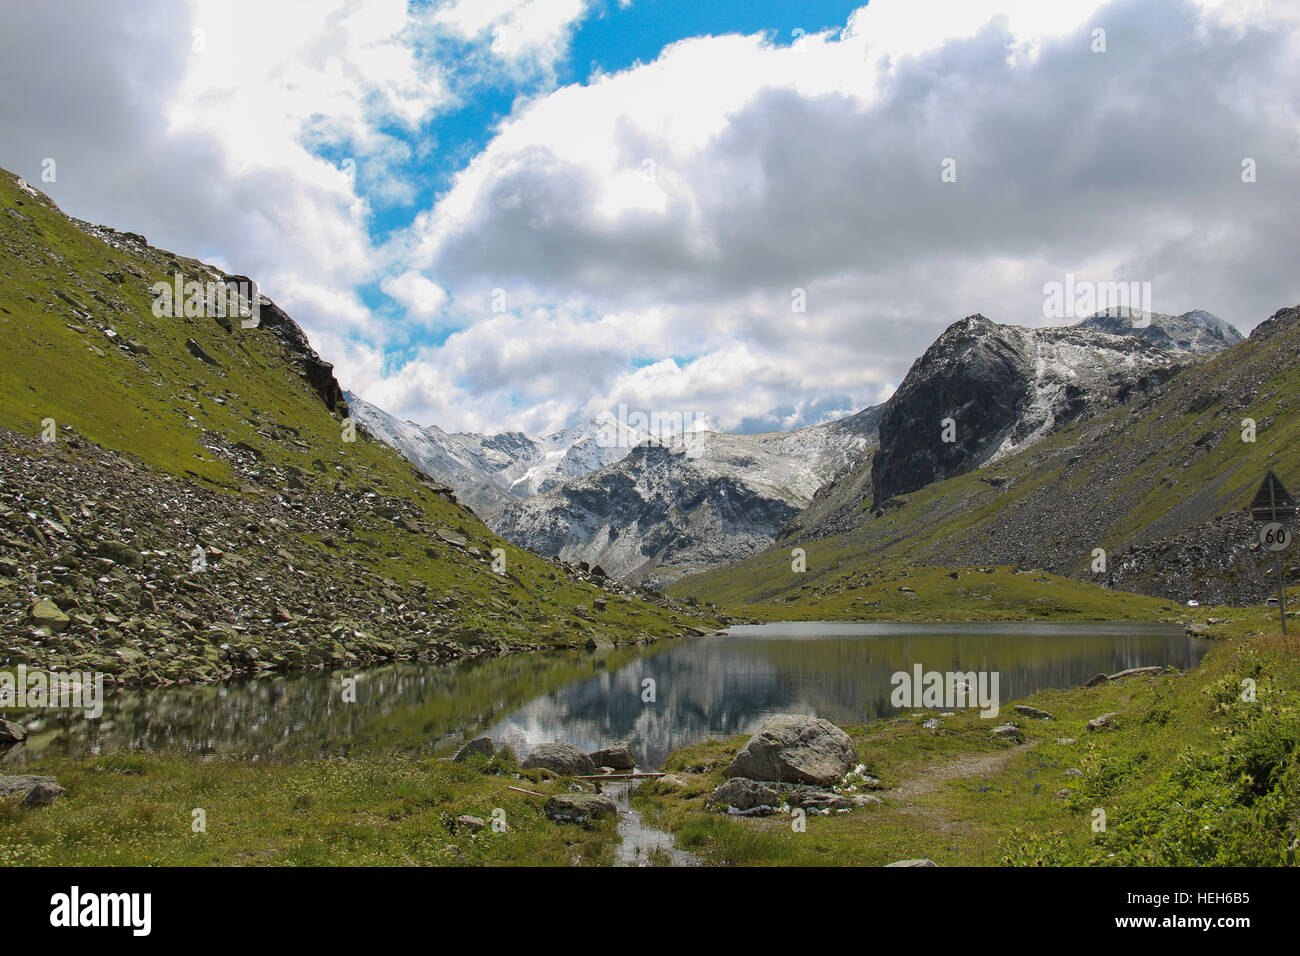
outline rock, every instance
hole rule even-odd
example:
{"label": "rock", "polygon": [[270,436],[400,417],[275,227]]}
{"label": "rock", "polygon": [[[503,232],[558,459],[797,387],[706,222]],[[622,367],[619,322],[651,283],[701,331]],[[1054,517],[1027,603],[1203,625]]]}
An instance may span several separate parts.
{"label": "rock", "polygon": [[885,866],[889,867],[937,867],[937,864],[927,858],[921,859],[908,859],[896,861]]}
{"label": "rock", "polygon": [[[865,804],[859,803],[852,797],[821,788],[804,785],[798,785],[784,789],[785,802],[805,809],[825,812],[852,809]],[[867,802],[883,803],[878,797],[867,797]]]}
{"label": "rock", "polygon": [[1111,719],[1120,715],[1112,712],[1104,714],[1091,720],[1087,724],[1088,731],[1094,731],[1111,725]]}
{"label": "rock", "polygon": [[670,773],[655,779],[656,784],[666,787],[679,788],[686,786],[686,781],[678,775]]}
{"label": "rock", "polygon": [[1056,792],[1056,799],[1061,800],[1068,799],[1071,795],[1072,791],[1067,788],[1063,788]]}
{"label": "rock", "polygon": [[709,803],[742,811],[752,811],[761,807],[776,809],[785,802],[780,793],[760,782],[741,777],[733,777],[715,788],[709,798]]}
{"label": "rock", "polygon": [[36,602],[30,609],[29,618],[35,626],[45,626],[55,633],[63,631],[69,624],[71,620],[53,601],[47,599]]}
{"label": "rock", "polygon": [[1210,628],[1202,624],[1189,623],[1185,627],[1185,634],[1189,636],[1208,637],[1211,633]]}
{"label": "rock", "polygon": [[1063,772],[1066,774],[1064,775],[1076,777],[1081,777],[1084,775],[1082,770],[1075,768],[1069,768]]}
{"label": "rock", "polygon": [[481,736],[471,740],[460,748],[453,757],[456,762],[464,762],[468,757],[479,755],[489,757],[494,756],[496,751],[495,745],[491,738],[486,736]]}
{"label": "rock", "polygon": [[1083,684],[1084,688],[1089,688],[1101,685],[1109,680],[1108,674],[1100,673],[1095,675]]}
{"label": "rock", "polygon": [[105,541],[100,544],[96,552],[99,556],[108,558],[120,565],[124,565],[136,569],[141,569],[143,565],[143,555],[139,552],[122,542],[116,541]]}
{"label": "rock", "polygon": [[1078,742],[1075,738],[1074,738],[1057,738],[1057,745],[1070,745]]}
{"label": "rock", "polygon": [[1013,709],[1018,713],[1030,718],[1037,719],[1050,720],[1055,719],[1053,714],[1027,705],[1016,704]]}
{"label": "rock", "polygon": [[1164,670],[1163,666],[1147,666],[1141,667],[1131,668],[1109,675],[1108,680],[1113,681],[1127,677],[1160,673]]}
{"label": "rock", "polygon": [[22,806],[35,807],[49,805],[66,793],[54,777],[45,776],[21,775],[19,776],[0,776],[0,798],[19,797]]}
{"label": "rock", "polygon": [[942,722],[937,718],[930,718],[922,722],[922,728],[930,730],[936,730],[940,728]]}
{"label": "rock", "polygon": [[214,358],[193,338],[188,338],[185,344],[187,349],[192,356],[204,363],[219,368],[221,367],[220,363]]}
{"label": "rock", "polygon": [[584,825],[594,820],[598,820],[617,815],[617,806],[612,799],[598,794],[562,794],[549,797],[543,809],[549,818],[559,823],[574,823]]}
{"label": "rock", "polygon": [[799,715],[776,715],[765,721],[759,732],[749,740],[723,774],[728,777],[742,777],[754,780],[782,781],[826,786],[836,784],[856,765],[857,757],[852,741],[845,732],[827,720]]}
{"label": "rock", "polygon": [[454,822],[455,828],[462,828],[467,829],[472,833],[477,833],[484,829],[486,824],[483,819],[470,815],[459,815]]}
{"label": "rock", "polygon": [[1011,724],[1006,724],[993,729],[990,733],[995,737],[1019,741],[1023,737],[1022,732],[1019,728]]}
{"label": "rock", "polygon": [[618,744],[614,746],[597,750],[589,755],[592,761],[596,766],[609,767],[618,770],[625,770],[629,771],[635,769],[635,758],[628,744]]}
{"label": "rock", "polygon": [[595,765],[587,754],[575,746],[562,743],[544,743],[535,748],[522,765],[523,769],[542,768],[563,776],[595,775]]}
{"label": "rock", "polygon": [[26,739],[27,735],[26,731],[18,724],[0,718],[0,747],[7,747],[21,742]]}

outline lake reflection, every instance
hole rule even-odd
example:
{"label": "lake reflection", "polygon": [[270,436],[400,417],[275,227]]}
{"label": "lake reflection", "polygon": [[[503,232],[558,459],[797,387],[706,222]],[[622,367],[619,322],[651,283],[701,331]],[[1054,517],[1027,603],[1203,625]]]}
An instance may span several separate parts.
{"label": "lake reflection", "polygon": [[[937,625],[805,622],[734,627],[724,636],[662,643],[658,647],[523,655],[443,666],[400,664],[359,672],[356,703],[343,703],[343,671],[239,681],[224,685],[125,692],[109,696],[102,720],[44,712],[29,744],[3,758],[7,768],[43,751],[76,755],[124,749],[169,749],[264,756],[347,753],[360,748],[442,752],[481,732],[511,743],[521,755],[540,742],[562,739],[588,750],[622,740],[630,741],[644,769],[658,767],[669,751],[704,739],[752,732],[770,714],[799,711],[846,725],[896,713],[890,703],[891,675],[920,663],[926,671],[998,671],[1003,708],[1043,687],[1074,687],[1097,673],[1153,664],[1194,667],[1207,648],[1207,642],[1185,636],[1176,624],[969,624]],[[1,715],[31,723],[33,715]]]}

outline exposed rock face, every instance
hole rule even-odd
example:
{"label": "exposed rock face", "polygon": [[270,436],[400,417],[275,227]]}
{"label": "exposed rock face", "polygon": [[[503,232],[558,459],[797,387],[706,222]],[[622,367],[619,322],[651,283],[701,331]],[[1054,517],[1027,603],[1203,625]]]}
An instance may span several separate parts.
{"label": "exposed rock face", "polygon": [[546,769],[562,776],[572,776],[591,775],[595,773],[595,766],[589,756],[576,746],[562,743],[544,743],[535,748],[521,766],[525,769]]}
{"label": "exposed rock face", "polygon": [[[1158,386],[1182,367],[1179,358],[1139,338],[1116,336],[1086,328],[1030,329],[999,325],[978,314],[951,325],[913,365],[897,391],[886,404],[880,424],[880,444],[873,458],[871,477],[876,505],[890,498],[997,461],[1031,445],[1064,424]],[[945,441],[945,419],[953,419],[955,427]]]}
{"label": "exposed rock face", "polygon": [[27,736],[25,729],[17,724],[0,718],[0,748],[8,747],[21,742],[25,740]]}
{"label": "exposed rock face", "polygon": [[829,721],[801,715],[777,715],[766,720],[759,732],[749,740],[723,774],[728,777],[744,777],[752,780],[789,782],[828,786],[838,783],[856,764],[856,751],[848,735]]}
{"label": "exposed rock face", "polygon": [[571,823],[585,825],[593,821],[616,816],[618,812],[617,806],[612,799],[598,794],[562,794],[550,797],[544,806],[544,811],[549,818],[559,823]]}
{"label": "exposed rock face", "polygon": [[[273,332],[286,347],[291,362],[331,412],[346,410],[346,404],[342,390],[333,373],[333,365],[323,360],[312,347],[304,331],[294,320],[271,300],[265,296],[258,294],[260,326]],[[247,276],[227,275],[225,279],[247,288],[256,289],[256,284]]]}
{"label": "exposed rock face", "polygon": [[1140,338],[1164,350],[1206,354],[1217,352],[1243,341],[1241,333],[1229,323],[1203,310],[1195,310],[1178,316],[1115,308],[1099,312],[1078,323],[1078,327],[1094,329],[1109,333]]}
{"label": "exposed rock face", "polygon": [[506,508],[488,522],[499,534],[537,553],[598,565],[616,579],[662,586],[686,573],[724,565],[770,546],[778,530],[810,501],[817,488],[874,444],[880,409],[873,407],[838,421],[786,433],[751,435],[699,433],[685,442],[667,445],[641,445],[618,463]]}

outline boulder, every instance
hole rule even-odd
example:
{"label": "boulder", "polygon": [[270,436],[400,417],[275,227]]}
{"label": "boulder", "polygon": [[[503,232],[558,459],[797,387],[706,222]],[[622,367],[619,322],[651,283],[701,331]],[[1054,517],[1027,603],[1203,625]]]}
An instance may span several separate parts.
{"label": "boulder", "polygon": [[54,777],[46,776],[21,775],[19,776],[0,776],[0,799],[17,797],[24,807],[38,807],[51,804],[66,792]]}
{"label": "boulder", "polygon": [[60,632],[68,626],[71,620],[53,601],[46,599],[33,604],[29,612],[29,617],[32,624],[36,626],[45,626],[55,633]]}
{"label": "boulder", "polygon": [[478,755],[492,757],[497,752],[491,737],[481,736],[471,740],[459,749],[453,758],[457,762],[462,762],[472,756]]}
{"label": "boulder", "polygon": [[561,794],[550,797],[544,807],[544,811],[549,818],[559,823],[574,823],[584,825],[594,820],[598,820],[617,815],[617,806],[611,798],[600,795],[575,793],[576,794]]}
{"label": "boulder", "polygon": [[1018,713],[1030,718],[1037,719],[1050,720],[1055,719],[1053,714],[1049,712],[1025,705],[1021,704],[1016,704],[1013,709]]}
{"label": "boulder", "polygon": [[852,741],[845,732],[827,720],[800,715],[776,715],[765,721],[759,732],[752,737],[724,772],[726,777],[742,777],[754,780],[780,781],[827,786],[837,783],[856,765],[857,757]]}
{"label": "boulder", "polygon": [[466,814],[457,817],[455,821],[455,829],[466,829],[472,833],[477,833],[483,830],[486,825],[485,821],[481,818]]}
{"label": "boulder", "polygon": [[123,542],[115,541],[105,541],[100,544],[96,552],[99,556],[109,558],[118,564],[138,569],[143,568],[143,555]]}
{"label": "boulder", "polygon": [[1087,730],[1094,731],[1111,725],[1111,720],[1119,715],[1113,712],[1101,715],[1087,722]]}
{"label": "boulder", "polygon": [[15,723],[0,718],[0,747],[7,747],[20,742],[26,739],[27,734],[23,727]]}
{"label": "boulder", "polygon": [[1088,688],[1098,686],[1105,683],[1109,680],[1109,676],[1100,672],[1084,683],[1083,687]]}
{"label": "boulder", "polygon": [[523,769],[545,769],[562,776],[595,775],[595,765],[587,754],[575,746],[562,743],[544,743],[535,748],[522,765]]}
{"label": "boulder", "polygon": [[709,798],[709,803],[745,812],[754,810],[760,807],[779,808],[785,801],[777,791],[758,781],[741,777],[735,777],[726,781],[714,789]]}
{"label": "boulder", "polygon": [[1018,741],[1022,739],[1022,731],[1014,725],[1010,724],[1006,724],[992,729],[991,734],[996,737]]}
{"label": "boulder", "polygon": [[604,748],[593,752],[589,755],[594,765],[598,767],[608,767],[613,769],[630,771],[634,769],[636,762],[629,745],[625,744],[618,744],[612,747]]}
{"label": "boulder", "polygon": [[888,867],[937,867],[936,863],[929,859],[904,859],[885,865]]}

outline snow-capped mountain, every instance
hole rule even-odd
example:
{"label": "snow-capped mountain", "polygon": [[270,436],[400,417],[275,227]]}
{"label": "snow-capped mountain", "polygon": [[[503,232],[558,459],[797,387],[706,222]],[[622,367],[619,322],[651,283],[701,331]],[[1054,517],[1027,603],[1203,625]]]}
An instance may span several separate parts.
{"label": "snow-capped mountain", "polygon": [[448,433],[434,425],[424,427],[397,418],[351,393],[345,394],[354,420],[378,439],[392,446],[424,473],[452,488],[461,500],[483,517],[493,515],[510,502],[548,490],[563,482],[617,462],[648,436],[608,416],[537,439],[516,431],[486,436],[472,433]]}
{"label": "snow-capped mountain", "polygon": [[1079,322],[1076,327],[1091,328],[1110,333],[1141,338],[1165,350],[1207,354],[1220,351],[1244,340],[1242,334],[1228,322],[1204,310],[1194,310],[1177,316],[1136,310],[1112,308],[1094,314]]}
{"label": "snow-capped mountain", "polygon": [[877,405],[844,419],[789,432],[746,435],[698,431],[684,441],[643,444],[617,463],[558,485],[532,498],[511,504],[488,521],[497,533],[537,553],[598,565],[615,578],[662,586],[684,574],[729,563],[771,545],[780,526],[800,512],[819,487],[862,455],[875,442],[881,408]]}

